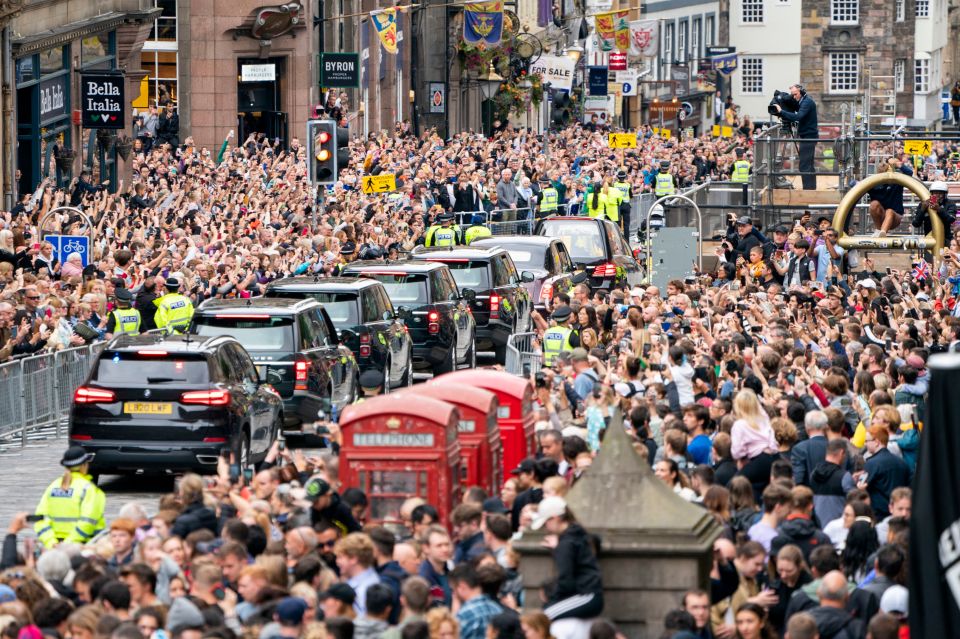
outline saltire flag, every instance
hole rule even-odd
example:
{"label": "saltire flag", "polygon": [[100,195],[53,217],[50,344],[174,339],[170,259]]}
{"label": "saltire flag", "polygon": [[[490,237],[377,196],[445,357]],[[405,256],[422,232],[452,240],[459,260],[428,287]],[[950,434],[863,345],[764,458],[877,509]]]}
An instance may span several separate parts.
{"label": "saltire flag", "polygon": [[929,267],[925,260],[922,260],[914,266],[912,273],[913,279],[917,281],[924,281],[930,277],[930,272]]}
{"label": "saltire flag", "polygon": [[500,43],[503,31],[503,4],[501,0],[487,2],[469,3],[464,6],[463,42],[482,49],[488,47],[497,47]]}
{"label": "saltire flag", "polygon": [[910,563],[919,569],[909,571],[909,615],[911,636],[921,638],[947,636],[960,627],[960,463],[960,402],[956,401],[956,390],[960,384],[960,361],[955,353],[932,356],[929,361],[930,389],[925,412],[925,426],[920,438],[919,457],[913,484],[909,544]]}
{"label": "saltire flag", "polygon": [[384,50],[389,53],[396,55],[398,51],[397,30],[397,7],[389,8],[370,12],[372,24],[377,33]]}
{"label": "saltire flag", "polygon": [[629,23],[630,35],[630,46],[629,53],[636,56],[642,56],[649,57],[656,56],[659,50],[659,20],[636,20]]}

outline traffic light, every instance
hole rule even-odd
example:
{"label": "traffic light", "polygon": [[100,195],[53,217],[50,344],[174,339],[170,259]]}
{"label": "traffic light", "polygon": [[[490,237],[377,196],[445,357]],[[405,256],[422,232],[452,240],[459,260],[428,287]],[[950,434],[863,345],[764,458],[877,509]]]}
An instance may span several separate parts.
{"label": "traffic light", "polygon": [[349,132],[347,128],[338,127],[336,121],[331,119],[309,120],[307,126],[308,155],[310,162],[310,177],[313,184],[326,185],[335,183],[338,179],[339,171],[347,167],[350,159],[349,148]]}
{"label": "traffic light", "polygon": [[568,91],[559,89],[551,89],[553,98],[552,103],[551,119],[553,124],[558,127],[563,127],[569,124],[573,116],[573,104]]}

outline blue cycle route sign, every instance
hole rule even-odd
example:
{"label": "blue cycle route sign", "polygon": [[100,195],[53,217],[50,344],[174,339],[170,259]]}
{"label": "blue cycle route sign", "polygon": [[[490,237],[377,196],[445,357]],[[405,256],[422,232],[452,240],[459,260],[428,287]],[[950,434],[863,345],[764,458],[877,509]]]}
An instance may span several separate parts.
{"label": "blue cycle route sign", "polygon": [[53,235],[47,235],[44,239],[53,245],[53,255],[61,264],[65,262],[67,258],[70,254],[75,252],[80,254],[83,266],[88,266],[90,258],[89,254],[90,248],[89,237],[85,236]]}

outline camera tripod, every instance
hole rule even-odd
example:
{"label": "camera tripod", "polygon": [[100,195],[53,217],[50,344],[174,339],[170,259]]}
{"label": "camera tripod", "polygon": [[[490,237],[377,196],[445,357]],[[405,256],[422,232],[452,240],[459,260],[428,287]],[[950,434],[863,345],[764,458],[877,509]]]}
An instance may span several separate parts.
{"label": "camera tripod", "polygon": [[799,142],[796,133],[796,123],[790,123],[784,122],[781,118],[781,131],[787,131],[790,135],[790,140],[782,139],[778,142],[776,152],[776,158],[774,162],[774,169],[776,173],[773,188],[780,189],[793,189],[794,185],[785,176],[781,174],[783,167],[783,160],[788,143],[792,141],[796,152],[797,161],[799,162],[800,150]]}

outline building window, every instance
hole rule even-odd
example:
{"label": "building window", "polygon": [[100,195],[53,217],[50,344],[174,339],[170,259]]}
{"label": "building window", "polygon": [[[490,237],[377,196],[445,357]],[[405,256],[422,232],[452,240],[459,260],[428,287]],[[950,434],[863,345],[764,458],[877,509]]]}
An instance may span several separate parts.
{"label": "building window", "polygon": [[742,0],[742,23],[763,23],[764,19],[764,11],[763,0]]}
{"label": "building window", "polygon": [[830,54],[829,62],[830,76],[830,92],[838,94],[857,93],[859,85],[859,54],[852,52],[836,52]]}
{"label": "building window", "polygon": [[699,59],[701,55],[701,47],[700,43],[701,29],[701,22],[699,18],[693,20],[691,31],[691,41],[690,45],[691,57],[694,59]]}
{"label": "building window", "polygon": [[141,66],[147,74],[141,86],[141,93],[133,102],[133,106],[142,110],[152,105],[162,106],[168,101],[178,103],[177,5],[175,0],[153,0],[154,6],[162,9],[161,14],[155,21],[149,37],[144,43],[141,59]]}
{"label": "building window", "polygon": [[741,76],[741,92],[744,94],[764,94],[763,79],[763,59],[758,57],[744,57],[740,59],[739,65]]}
{"label": "building window", "polygon": [[715,20],[714,16],[708,16],[706,19],[704,33],[704,46],[713,46],[714,42],[714,38]]}
{"label": "building window", "polygon": [[914,93],[928,93],[930,84],[930,61],[926,59],[916,59],[914,69]]}
{"label": "building window", "polygon": [[905,59],[895,59],[894,69],[895,91],[899,93],[904,92],[905,88]]}
{"label": "building window", "polygon": [[674,23],[670,22],[665,25],[663,47],[663,64],[668,65],[672,64],[674,61],[674,48],[673,50],[675,26]]}
{"label": "building window", "polygon": [[896,0],[896,22],[903,22],[905,19],[905,0]]}
{"label": "building window", "polygon": [[915,14],[917,18],[924,18],[929,17],[929,0],[916,0],[916,10]]}
{"label": "building window", "polygon": [[678,32],[677,51],[678,61],[682,63],[687,61],[687,30],[688,26],[687,22],[682,22],[679,26]]}
{"label": "building window", "polygon": [[831,0],[830,6],[831,12],[831,23],[836,24],[854,24],[858,23],[859,15],[859,0]]}

